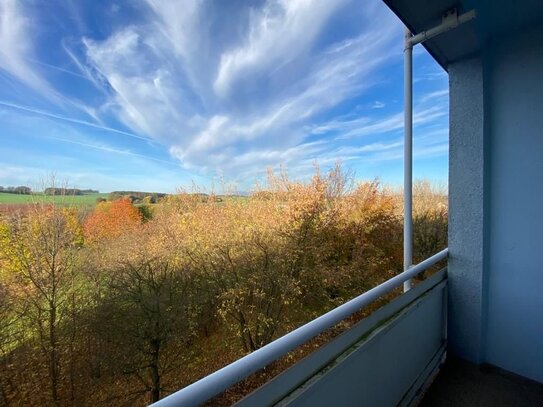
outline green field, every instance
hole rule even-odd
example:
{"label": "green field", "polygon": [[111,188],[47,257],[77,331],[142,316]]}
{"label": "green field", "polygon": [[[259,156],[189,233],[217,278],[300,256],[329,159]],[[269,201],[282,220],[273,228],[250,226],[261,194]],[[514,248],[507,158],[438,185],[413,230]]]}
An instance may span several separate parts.
{"label": "green field", "polygon": [[[42,193],[35,193],[30,195],[7,193],[0,193],[0,205],[17,205],[33,203],[53,203],[64,205],[89,206],[95,206],[97,198],[109,199],[109,193],[102,193],[78,195],[68,195],[64,196],[56,195],[45,195]],[[249,199],[245,196],[233,196],[219,195],[217,196],[223,200],[219,203],[223,204],[228,201],[234,201],[245,202]],[[141,203],[134,204],[138,207]]]}
{"label": "green field", "polygon": [[109,194],[105,193],[78,195],[72,196],[46,195],[39,193],[28,195],[5,193],[0,193],[0,205],[5,204],[10,204],[12,205],[34,203],[53,203],[68,205],[75,205],[90,206],[95,204],[98,197],[107,198]]}

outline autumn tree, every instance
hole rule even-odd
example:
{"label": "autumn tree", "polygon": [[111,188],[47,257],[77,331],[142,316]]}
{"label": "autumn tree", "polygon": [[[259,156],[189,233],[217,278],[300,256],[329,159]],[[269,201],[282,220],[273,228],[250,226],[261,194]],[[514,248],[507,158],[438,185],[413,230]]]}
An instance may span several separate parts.
{"label": "autumn tree", "polygon": [[131,202],[128,198],[122,198],[113,201],[99,202],[91,213],[86,217],[83,227],[85,240],[91,244],[117,238],[124,234],[128,234],[135,231],[142,222],[142,214]]}
{"label": "autumn tree", "polygon": [[192,203],[192,207],[178,221],[179,228],[185,231],[187,237],[185,245],[195,268],[205,272],[209,280],[215,282],[219,296],[218,313],[232,330],[236,332],[245,351],[252,351],[266,345],[277,335],[307,319],[307,308],[316,305],[322,310],[320,303],[328,301],[323,280],[327,275],[322,271],[333,263],[337,265],[334,249],[343,224],[341,218],[341,201],[348,189],[349,179],[338,167],[324,175],[316,174],[310,183],[291,182],[284,173],[276,175],[271,173],[267,189],[262,189],[246,200],[220,205],[213,202]]}
{"label": "autumn tree", "polygon": [[413,186],[414,216],[413,223],[413,245],[415,261],[421,261],[447,247],[448,221],[447,193],[445,187],[432,184],[426,180],[417,180]]}
{"label": "autumn tree", "polygon": [[113,344],[116,352],[112,357],[121,368],[123,373],[137,378],[142,385],[141,389],[133,393],[148,393],[150,402],[158,401],[164,390],[164,376],[172,371],[181,369],[180,362],[183,358],[183,343],[189,343],[195,335],[199,309],[199,303],[196,280],[178,256],[172,255],[172,248],[165,243],[157,233],[155,225],[149,223],[136,235],[128,235],[118,238],[114,245],[110,246],[107,253],[103,253],[108,263],[105,268],[107,292],[97,310],[103,322],[103,327]]}
{"label": "autumn tree", "polygon": [[20,344],[21,331],[18,325],[19,320],[17,311],[14,302],[16,296],[14,291],[13,282],[7,264],[10,259],[6,255],[10,251],[9,242],[9,229],[6,223],[0,217],[0,322],[0,404],[8,406],[15,388],[12,365],[13,361],[9,354]]}
{"label": "autumn tree", "polygon": [[[153,402],[242,353],[254,351],[283,334],[402,271],[402,195],[374,181],[354,183],[353,176],[338,165],[325,172],[316,168],[312,177],[301,181],[291,179],[285,171],[269,174],[268,183],[249,196],[223,199],[197,190],[165,197],[146,214],[127,199],[99,203],[84,218],[67,206],[40,204],[26,206],[25,211],[0,220],[0,395],[0,404],[57,405],[138,404]],[[429,183],[415,183],[415,258],[426,257],[446,243],[446,197]]]}
{"label": "autumn tree", "polygon": [[61,335],[61,326],[68,319],[74,305],[78,252],[82,242],[82,238],[76,211],[51,205],[35,205],[32,209],[24,214],[16,214],[11,217],[8,224],[7,243],[8,250],[3,251],[5,266],[11,274],[19,295],[21,315],[32,336],[36,338],[39,348],[48,367],[49,384],[51,399],[54,405],[61,405],[61,395],[60,391],[62,379],[61,364],[62,347],[67,345]]}

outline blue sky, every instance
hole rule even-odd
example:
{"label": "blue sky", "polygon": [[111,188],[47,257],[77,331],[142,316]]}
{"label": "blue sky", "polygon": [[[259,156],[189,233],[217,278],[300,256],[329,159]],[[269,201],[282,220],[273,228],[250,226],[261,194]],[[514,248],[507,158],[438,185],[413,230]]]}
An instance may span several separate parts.
{"label": "blue sky", "polygon": [[[169,191],[195,183],[207,188],[220,184],[221,177],[244,191],[263,178],[267,168],[285,167],[292,178],[305,178],[312,172],[315,162],[325,169],[340,160],[361,179],[380,178],[384,183],[400,184],[402,179],[402,97],[403,88],[402,25],[380,0],[260,0],[256,1],[166,0],[85,1],[73,0],[0,0],[0,185],[35,185],[49,173],[79,188]],[[448,138],[448,76],[419,45],[414,53],[415,177],[446,183],[447,174]]]}

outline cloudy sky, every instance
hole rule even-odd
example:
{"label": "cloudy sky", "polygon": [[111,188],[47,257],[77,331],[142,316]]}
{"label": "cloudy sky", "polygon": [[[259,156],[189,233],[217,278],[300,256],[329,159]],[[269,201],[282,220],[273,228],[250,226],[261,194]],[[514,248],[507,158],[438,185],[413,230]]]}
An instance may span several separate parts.
{"label": "cloudy sky", "polygon": [[[361,179],[378,177],[386,183],[400,184],[402,177],[402,48],[403,26],[380,0],[121,0],[0,0],[0,185],[34,184],[50,172],[80,188],[151,190],[169,192],[193,182],[209,188],[222,177],[245,191],[270,168],[284,167],[294,179],[308,176],[316,162],[325,169],[339,159]],[[446,182],[448,145],[448,107],[447,76],[420,46],[415,53],[415,142],[415,177]]]}

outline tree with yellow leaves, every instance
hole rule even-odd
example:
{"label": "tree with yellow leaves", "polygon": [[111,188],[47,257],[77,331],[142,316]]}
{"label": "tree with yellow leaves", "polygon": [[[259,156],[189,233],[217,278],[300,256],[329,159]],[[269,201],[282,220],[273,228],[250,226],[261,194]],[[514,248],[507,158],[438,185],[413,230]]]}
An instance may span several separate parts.
{"label": "tree with yellow leaves", "polygon": [[2,234],[1,256],[3,263],[3,273],[9,274],[12,289],[16,291],[19,312],[27,329],[26,336],[37,344],[48,367],[47,371],[51,400],[54,405],[60,405],[62,397],[60,393],[62,379],[61,366],[62,348],[66,346],[60,334],[60,328],[69,318],[74,306],[74,297],[76,289],[76,272],[78,264],[78,252],[82,242],[82,236],[76,210],[51,204],[36,204],[24,213],[13,214],[8,220]]}

